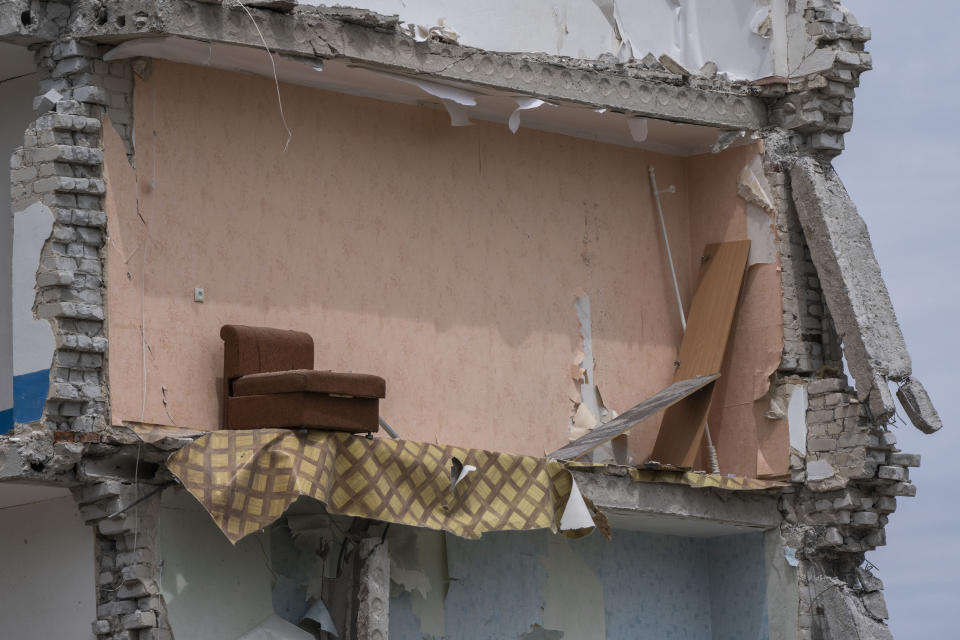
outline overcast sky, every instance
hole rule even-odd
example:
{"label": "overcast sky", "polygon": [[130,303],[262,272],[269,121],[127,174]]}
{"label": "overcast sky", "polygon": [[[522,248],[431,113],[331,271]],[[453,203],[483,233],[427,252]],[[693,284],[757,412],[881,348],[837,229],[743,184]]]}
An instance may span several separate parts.
{"label": "overcast sky", "polygon": [[939,433],[927,436],[907,425],[897,429],[898,445],[903,451],[922,454],[923,467],[910,472],[919,492],[916,498],[900,498],[887,530],[888,546],[868,555],[884,581],[891,626],[897,640],[960,637],[956,621],[960,590],[960,412],[957,408],[960,379],[957,329],[960,316],[958,193],[960,189],[960,64],[956,55],[960,9],[958,0],[926,0],[915,5],[891,0],[843,0],[861,24],[872,27],[873,38],[866,46],[873,56],[875,69],[864,74],[855,100],[854,129],[845,137],[846,149],[834,164],[867,224],[912,357],[914,375],[924,383],[946,426]]}

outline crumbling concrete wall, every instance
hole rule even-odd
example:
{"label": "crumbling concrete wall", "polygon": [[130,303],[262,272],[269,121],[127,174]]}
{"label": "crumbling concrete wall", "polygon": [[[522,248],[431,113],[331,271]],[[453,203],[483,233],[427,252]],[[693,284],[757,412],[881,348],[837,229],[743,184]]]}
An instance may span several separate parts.
{"label": "crumbling concrete wall", "polygon": [[[100,139],[102,121],[109,98],[104,86],[108,70],[100,59],[98,47],[68,39],[39,47],[35,53],[40,76],[38,106],[45,112],[26,131],[23,147],[17,150],[12,161],[12,199],[15,212],[40,206],[53,216],[52,233],[44,245],[37,274],[36,317],[50,321],[56,343],[50,374],[50,385],[42,421],[49,430],[91,432],[106,425],[107,394],[105,360],[106,346],[102,247],[106,220],[101,200],[106,187],[102,177],[103,156]],[[129,84],[129,73],[116,66],[121,79]]]}
{"label": "crumbling concrete wall", "polygon": [[883,639],[891,637],[884,620],[888,617],[882,594],[882,583],[872,575],[865,553],[886,543],[884,527],[897,504],[896,497],[916,495],[916,488],[909,480],[909,467],[920,466],[920,456],[897,451],[895,435],[882,424],[876,424],[867,409],[843,378],[828,378],[808,383],[809,405],[806,418],[808,433],[805,468],[795,479],[804,483],[780,500],[784,521],[780,531],[786,545],[798,551],[800,594],[800,627],[803,640],[829,640],[853,637]]}
{"label": "crumbling concrete wall", "polygon": [[870,39],[870,29],[857,24],[855,17],[836,0],[798,0],[789,14],[786,25],[790,60],[787,74],[782,83],[774,81],[764,83],[760,93],[770,98],[770,123],[792,132],[800,146],[827,156],[835,156],[843,150],[843,134],[851,129],[853,121],[853,101],[860,74],[872,67],[872,57],[864,49],[864,43]]}

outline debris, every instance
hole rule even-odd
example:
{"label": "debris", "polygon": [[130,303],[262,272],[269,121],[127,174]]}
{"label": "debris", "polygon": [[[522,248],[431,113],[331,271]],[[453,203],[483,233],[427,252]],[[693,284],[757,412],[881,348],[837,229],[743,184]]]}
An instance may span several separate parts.
{"label": "debris", "polygon": [[712,79],[716,77],[718,72],[718,68],[716,63],[712,61],[708,61],[698,70],[698,75],[708,79]]}
{"label": "debris", "polygon": [[400,27],[400,31],[410,36],[417,42],[424,42],[429,39],[434,39],[451,44],[458,44],[460,36],[458,32],[446,25],[444,18],[439,18],[436,25],[429,26],[407,23]]}
{"label": "debris", "polygon": [[669,56],[665,54],[658,57],[659,61],[667,71],[680,75],[686,78],[692,75],[689,71]]}
{"label": "debris", "polygon": [[925,389],[921,383],[911,376],[897,391],[897,397],[914,426],[925,434],[932,434],[942,428],[942,422]]}
{"label": "debris", "polygon": [[42,95],[35,98],[34,97],[33,106],[35,114],[39,116],[53,109],[62,98],[62,95],[55,89],[51,89]]}
{"label": "debris", "polygon": [[879,424],[887,422],[896,412],[886,380],[904,380],[911,374],[911,361],[874,253],[867,228],[834,169],[809,156],[801,156],[790,171],[793,199],[829,311],[843,344],[844,356],[856,384],[859,400],[868,402],[874,420]]}
{"label": "debris", "polygon": [[621,414],[608,422],[596,428],[577,440],[548,454],[547,458],[567,460],[574,459],[626,432],[641,420],[669,407],[707,386],[718,378],[720,374],[712,374],[675,382],[665,389]]}

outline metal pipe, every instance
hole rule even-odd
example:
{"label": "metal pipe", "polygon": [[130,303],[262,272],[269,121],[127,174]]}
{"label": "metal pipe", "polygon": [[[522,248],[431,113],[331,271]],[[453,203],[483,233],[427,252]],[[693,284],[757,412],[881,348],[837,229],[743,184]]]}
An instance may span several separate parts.
{"label": "metal pipe", "polygon": [[398,435],[392,428],[382,417],[378,416],[378,422],[391,437],[395,439],[399,439]]}
{"label": "metal pipe", "polygon": [[[653,165],[648,167],[650,180],[655,201],[665,246],[678,308],[682,329],[685,334],[686,328],[685,315],[671,251],[657,184]],[[716,450],[713,444],[708,423],[704,425],[712,473],[719,474],[720,472]]]}

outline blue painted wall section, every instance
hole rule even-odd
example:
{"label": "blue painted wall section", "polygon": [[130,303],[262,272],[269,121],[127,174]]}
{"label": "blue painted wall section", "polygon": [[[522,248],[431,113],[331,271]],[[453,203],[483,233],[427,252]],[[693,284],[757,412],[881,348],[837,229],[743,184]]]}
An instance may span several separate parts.
{"label": "blue painted wall section", "polygon": [[[763,547],[763,534],[757,533],[713,538],[708,541],[711,594],[711,603],[713,640],[767,640],[769,633],[767,606],[757,609],[751,603],[766,602],[766,576]],[[746,611],[750,615],[740,615]]]}
{"label": "blue painted wall section", "polygon": [[13,385],[14,404],[13,411],[13,422],[20,423],[32,422],[41,418],[45,401],[48,393],[49,381],[49,369],[45,369],[13,377]]}
{"label": "blue painted wall section", "polygon": [[13,423],[13,409],[11,408],[1,411],[0,412],[0,434],[6,433],[12,429]]}
{"label": "blue painted wall section", "polygon": [[[614,530],[611,542],[596,534],[580,540],[560,539],[589,566],[602,586],[605,638],[612,640],[768,640],[763,537],[760,533],[713,538],[691,538]],[[449,580],[444,609],[444,640],[514,640],[538,636],[533,625],[544,625],[544,587],[550,578],[547,558],[551,532],[488,533],[478,542],[447,535],[446,546]],[[390,595],[390,640],[418,640],[425,638],[407,592],[395,584]],[[570,609],[575,609],[580,582],[568,577]],[[563,640],[590,640],[567,634]]]}

